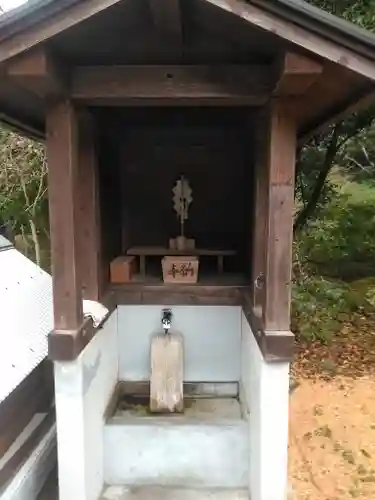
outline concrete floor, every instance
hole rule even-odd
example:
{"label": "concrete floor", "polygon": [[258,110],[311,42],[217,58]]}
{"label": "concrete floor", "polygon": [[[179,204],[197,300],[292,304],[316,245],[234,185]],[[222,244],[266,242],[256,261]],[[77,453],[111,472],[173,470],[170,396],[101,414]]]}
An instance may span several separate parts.
{"label": "concrete floor", "polygon": [[[249,496],[247,490],[211,489],[207,490],[174,488],[162,487],[125,487],[111,486],[104,489],[100,500],[249,500]],[[37,500],[58,500],[57,479],[52,475],[39,495]]]}
{"label": "concrete floor", "polygon": [[[105,488],[99,500],[249,500],[249,495],[247,490],[225,489],[190,489],[163,487],[157,486],[135,487],[110,486]],[[37,500],[58,500],[57,475],[57,471],[53,471],[46,483]]]}
{"label": "concrete floor", "polygon": [[247,490],[224,489],[193,489],[173,488],[157,486],[133,487],[110,486],[105,489],[100,500],[249,500],[249,495]]}
{"label": "concrete floor", "polygon": [[[156,486],[137,486],[133,487],[109,486],[103,492],[100,500],[249,500],[248,491],[243,489],[202,489]],[[243,418],[240,404],[236,398],[192,398],[187,401],[185,412],[180,415],[172,415],[164,417],[166,421],[170,419],[170,423],[189,420],[207,423],[230,419],[239,420]],[[119,406],[113,418],[114,422],[118,419],[126,421],[133,418],[146,417],[145,420],[157,420],[161,416],[151,416],[141,404]],[[38,497],[38,500],[58,500],[57,481],[57,470],[53,469],[43,489]]]}
{"label": "concrete floor", "polygon": [[[242,416],[241,405],[236,398],[200,398],[185,398],[185,411],[181,414],[150,415],[149,410],[149,400],[142,401],[122,400],[114,416],[108,419],[104,429],[104,476],[106,484],[138,486],[155,485],[179,488],[244,488],[248,485],[249,455],[248,423]],[[184,500],[187,493],[183,491],[177,498]]]}
{"label": "concrete floor", "polygon": [[[242,410],[239,401],[235,398],[202,398],[186,398],[184,402],[185,408],[183,414],[168,414],[162,415],[162,418],[171,420],[171,422],[181,419],[187,420],[188,419],[204,421],[210,421],[232,419],[242,419]],[[138,405],[135,401],[130,404],[125,401],[121,402],[118,407],[113,418],[122,417],[122,418],[131,417],[147,417],[151,419],[160,419],[161,415],[151,415],[149,412],[148,399],[145,401],[142,400]]]}

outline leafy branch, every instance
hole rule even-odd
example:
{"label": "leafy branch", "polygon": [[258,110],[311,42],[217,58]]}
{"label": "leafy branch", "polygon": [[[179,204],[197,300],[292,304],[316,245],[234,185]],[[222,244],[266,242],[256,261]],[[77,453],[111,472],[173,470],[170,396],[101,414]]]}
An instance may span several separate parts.
{"label": "leafy branch", "polygon": [[47,168],[44,150],[41,145],[6,130],[0,128],[0,211],[6,226],[15,234],[22,234],[24,241],[31,240],[33,248],[33,252],[36,263],[40,266],[42,258],[40,238],[41,234],[46,235],[43,231],[48,224],[47,197]]}

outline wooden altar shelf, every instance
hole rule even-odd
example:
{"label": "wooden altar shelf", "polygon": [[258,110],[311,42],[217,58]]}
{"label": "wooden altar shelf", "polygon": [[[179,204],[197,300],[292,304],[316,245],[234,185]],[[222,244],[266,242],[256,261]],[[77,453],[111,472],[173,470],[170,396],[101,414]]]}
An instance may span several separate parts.
{"label": "wooden altar shelf", "polygon": [[154,257],[158,256],[162,257],[169,256],[193,256],[216,257],[217,259],[218,272],[222,275],[224,267],[224,257],[229,256],[235,256],[237,252],[233,250],[211,249],[204,249],[196,248],[192,250],[186,250],[182,251],[161,247],[141,246],[139,247],[132,247],[127,250],[127,255],[139,257],[140,261],[140,273],[142,277],[146,277],[146,257]]}

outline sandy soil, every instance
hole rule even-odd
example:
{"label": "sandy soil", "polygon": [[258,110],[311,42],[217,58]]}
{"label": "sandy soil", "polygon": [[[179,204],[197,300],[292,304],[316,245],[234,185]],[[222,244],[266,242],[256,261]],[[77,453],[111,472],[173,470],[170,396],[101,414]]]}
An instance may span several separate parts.
{"label": "sandy soil", "polygon": [[370,500],[375,500],[375,377],[371,374],[358,378],[338,376],[328,380],[312,380],[299,377],[297,381],[298,386],[291,395],[290,414],[290,430],[289,473],[292,491],[290,496],[294,500],[350,500],[354,498]]}

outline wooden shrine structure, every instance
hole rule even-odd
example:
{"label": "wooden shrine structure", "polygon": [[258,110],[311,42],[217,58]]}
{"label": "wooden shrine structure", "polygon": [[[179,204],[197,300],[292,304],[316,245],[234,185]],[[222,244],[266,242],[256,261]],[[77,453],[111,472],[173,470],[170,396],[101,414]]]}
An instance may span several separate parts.
{"label": "wooden shrine structure", "polygon": [[[120,304],[237,305],[242,308],[266,362],[291,360],[294,340],[290,330],[291,276],[296,152],[308,138],[333,122],[373,102],[375,95],[375,37],[297,0],[179,0],[39,0],[0,18],[0,106],[2,122],[45,143],[48,158],[50,218],[54,303],[54,328],[49,337],[49,356],[54,362],[75,360],[97,334],[91,319],[84,319],[82,299],[104,303],[111,312]],[[203,249],[220,248],[230,253],[222,274],[204,277],[193,285],[173,285],[144,280],[115,286],[109,282],[110,261],[134,247],[164,247],[177,230],[170,199],[171,188],[182,173],[188,177],[195,193],[187,229]]]}
{"label": "wooden shrine structure", "polygon": [[[242,270],[247,279],[246,310],[256,319],[258,310],[260,336],[269,345],[266,332],[289,332],[295,148],[323,126],[372,98],[374,70],[369,41],[353,29],[349,36],[339,23],[325,38],[312,26],[328,24],[308,12],[299,12],[300,23],[292,27],[288,19],[280,18],[277,9],[283,9],[283,2],[272,2],[276,6],[263,10],[259,2],[197,1],[96,1],[36,2],[25,8],[12,23],[12,16],[0,23],[1,103],[3,120],[37,138],[45,137],[49,165],[50,220],[54,280],[55,331],[50,336],[51,359],[74,359],[95,333],[82,316],[82,297],[103,300],[109,296],[108,268],[110,259],[127,249],[122,246],[155,243],[155,221],[161,227],[168,218],[150,187],[157,190],[174,175],[173,161],[179,170],[190,161],[202,166],[200,190],[210,193],[206,183],[218,184],[222,202],[216,204],[207,196],[197,219],[202,227],[196,227],[203,235],[209,234],[209,226],[222,224],[222,238],[233,238],[242,255]],[[222,288],[198,286],[185,295],[173,291],[173,301],[216,302],[243,300],[231,286],[226,294]],[[143,299],[151,302],[166,301],[167,289],[148,290]],[[136,302],[140,287],[113,295]],[[272,346],[270,356],[290,355],[291,341],[282,353]],[[152,173],[147,146],[159,163]],[[178,150],[190,153],[190,160],[178,160]],[[127,171],[119,192],[119,170]],[[253,283],[262,276],[263,287],[257,288]],[[357,47],[347,46],[357,35]],[[182,124],[188,124],[190,143]],[[282,336],[277,336],[278,346],[283,345]]]}

